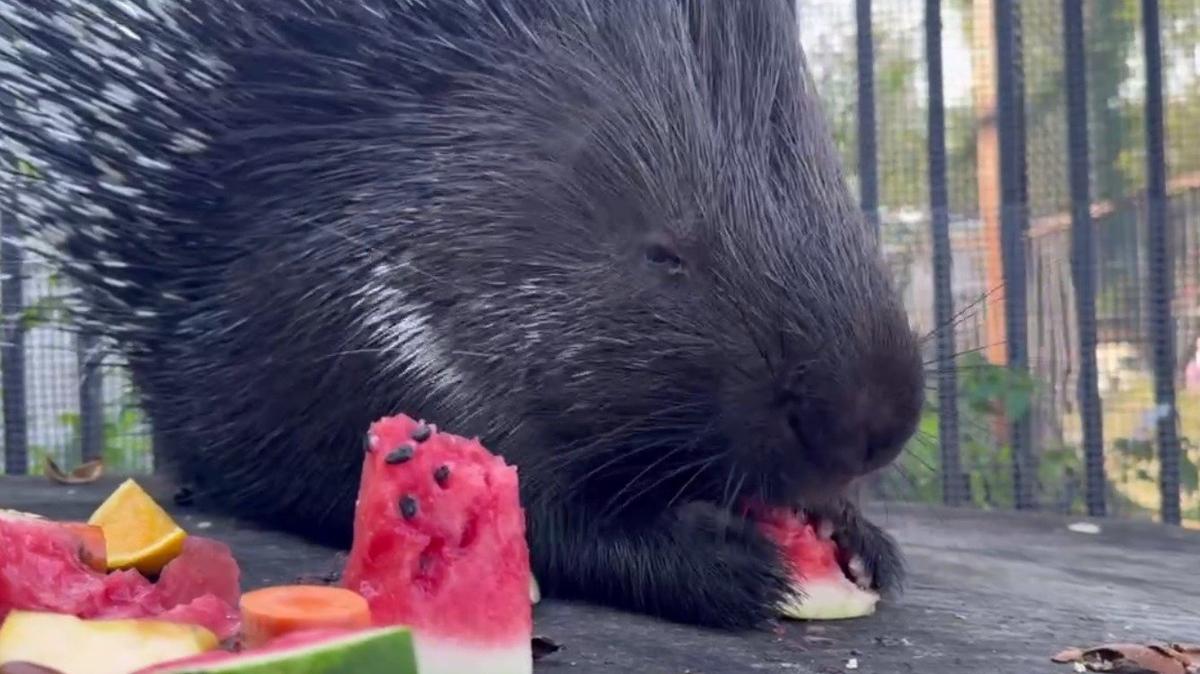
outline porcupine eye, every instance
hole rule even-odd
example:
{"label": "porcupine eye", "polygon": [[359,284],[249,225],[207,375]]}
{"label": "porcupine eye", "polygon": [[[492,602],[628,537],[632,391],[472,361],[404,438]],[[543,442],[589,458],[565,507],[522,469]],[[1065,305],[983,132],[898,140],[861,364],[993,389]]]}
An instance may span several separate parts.
{"label": "porcupine eye", "polygon": [[667,273],[672,276],[680,274],[684,271],[684,262],[680,256],[672,249],[666,245],[661,243],[651,243],[646,247],[645,254],[646,260],[653,265],[661,268]]}

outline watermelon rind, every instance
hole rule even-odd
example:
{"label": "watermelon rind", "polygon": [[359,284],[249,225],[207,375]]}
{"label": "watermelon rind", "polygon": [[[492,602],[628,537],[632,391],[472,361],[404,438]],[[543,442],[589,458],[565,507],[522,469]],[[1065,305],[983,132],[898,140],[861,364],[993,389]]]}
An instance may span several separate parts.
{"label": "watermelon rind", "polygon": [[249,651],[219,661],[187,663],[149,670],[156,674],[362,674],[424,674],[426,669],[418,669],[412,636],[408,628],[388,627],[360,631],[276,650]]}
{"label": "watermelon rind", "polygon": [[783,617],[795,620],[837,620],[863,617],[873,614],[880,598],[878,594],[861,588],[842,575],[816,579],[806,579],[779,608]]}
{"label": "watermelon rind", "polygon": [[37,514],[9,509],[0,508],[0,519],[19,520],[26,520],[47,521],[45,517]]}
{"label": "watermelon rind", "polygon": [[533,670],[532,643],[530,638],[522,638],[508,647],[488,645],[483,646],[465,641],[457,641],[443,637],[436,637],[417,631],[415,637],[415,644],[420,674],[531,674]]}

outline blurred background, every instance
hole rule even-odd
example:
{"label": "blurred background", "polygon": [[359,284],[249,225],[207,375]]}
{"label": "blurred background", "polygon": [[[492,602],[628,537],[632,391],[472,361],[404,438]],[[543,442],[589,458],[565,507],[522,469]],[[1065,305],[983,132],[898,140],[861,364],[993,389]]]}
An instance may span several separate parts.
{"label": "blurred background", "polygon": [[[900,461],[870,485],[879,495],[895,499],[1157,519],[1200,528],[1200,130],[1200,3],[1195,0],[798,0],[801,36],[852,186],[874,225],[917,330],[927,338],[931,398],[919,432]],[[72,328],[61,310],[65,287],[42,261],[19,249],[6,235],[0,256],[0,301],[5,321],[0,357],[5,472],[41,474],[46,456],[68,467],[101,456],[115,473],[153,470],[153,443],[118,357],[105,343]]]}

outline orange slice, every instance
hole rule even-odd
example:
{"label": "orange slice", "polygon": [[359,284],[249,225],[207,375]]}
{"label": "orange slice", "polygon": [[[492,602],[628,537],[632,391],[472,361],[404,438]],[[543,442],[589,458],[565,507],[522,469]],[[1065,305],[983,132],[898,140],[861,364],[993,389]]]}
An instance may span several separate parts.
{"label": "orange slice", "polygon": [[134,568],[148,575],[157,574],[169,562],[181,553],[187,534],[154,499],[130,478],[122,483],[97,509],[88,520],[88,524],[101,527],[106,542],[107,566],[109,570]]}

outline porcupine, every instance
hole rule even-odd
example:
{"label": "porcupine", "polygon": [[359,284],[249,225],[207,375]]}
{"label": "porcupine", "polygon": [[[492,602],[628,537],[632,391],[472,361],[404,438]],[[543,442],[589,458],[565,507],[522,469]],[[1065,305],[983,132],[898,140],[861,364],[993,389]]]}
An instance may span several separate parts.
{"label": "porcupine", "polygon": [[12,216],[80,289],[80,324],[120,345],[170,470],[210,505],[324,542],[348,543],[364,432],[371,419],[402,411],[482,440],[520,467],[533,563],[544,592],[706,625],[746,629],[770,619],[788,584],[780,554],[732,506],[749,499],[807,509],[832,523],[837,543],[864,563],[856,577],[887,592],[901,582],[901,558],[891,538],[863,517],[846,493],[853,481],[892,462],[914,431],[925,389],[920,351],[870,230],[851,196],[805,58],[791,1],[459,0],[0,0],[0,120]]}

